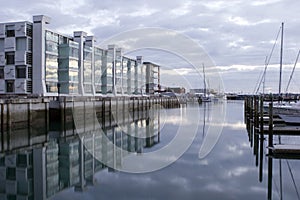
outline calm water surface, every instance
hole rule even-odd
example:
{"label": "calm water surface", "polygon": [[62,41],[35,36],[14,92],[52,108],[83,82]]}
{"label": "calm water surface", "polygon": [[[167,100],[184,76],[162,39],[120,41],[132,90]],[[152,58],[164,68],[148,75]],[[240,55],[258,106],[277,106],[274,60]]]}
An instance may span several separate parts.
{"label": "calm water surface", "polygon": [[[253,149],[250,144],[243,117],[243,101],[226,102],[226,113],[224,123],[214,119],[222,106],[212,103],[200,105],[194,104],[178,109],[162,110],[160,114],[149,119],[144,118],[120,127],[105,127],[105,133],[116,145],[136,153],[141,154],[162,149],[173,140],[181,128],[190,137],[191,124],[198,123],[196,135],[191,145],[180,158],[170,165],[162,169],[146,173],[129,173],[117,171],[103,165],[83,150],[84,156],[80,156],[80,141],[74,137],[57,138],[54,131],[51,135],[46,148],[37,147],[13,153],[7,151],[1,158],[0,191],[0,199],[14,199],[19,196],[35,198],[37,196],[56,200],[61,199],[143,199],[231,199],[267,199],[268,187],[268,162],[266,142],[264,146],[262,181],[259,181],[259,168],[256,164],[256,159],[253,153]],[[272,199],[299,199],[300,181],[300,164],[299,160],[273,159]],[[126,161],[127,155],[123,152],[111,151],[109,145],[97,144],[98,139],[94,135],[92,139],[95,148],[101,148],[102,158],[105,152],[106,159],[114,166],[122,167],[122,162]],[[199,159],[199,150],[205,139],[214,127],[223,127],[219,140],[209,154],[204,159]],[[161,134],[152,136],[150,140],[138,140],[133,137],[127,136],[122,131],[125,127],[133,132],[136,127],[148,127],[149,123],[152,131],[159,129]],[[85,137],[85,149],[89,148],[89,133]],[[15,168],[8,160],[15,157],[17,163]],[[11,185],[17,181],[15,195]],[[37,164],[37,159],[44,159],[42,164]],[[179,117],[183,114],[187,115],[186,120]],[[191,119],[200,119],[196,123]],[[27,183],[32,185],[24,188]],[[26,168],[27,175],[23,176]],[[93,170],[88,170],[91,165]],[[281,161],[281,171],[279,166]]]}

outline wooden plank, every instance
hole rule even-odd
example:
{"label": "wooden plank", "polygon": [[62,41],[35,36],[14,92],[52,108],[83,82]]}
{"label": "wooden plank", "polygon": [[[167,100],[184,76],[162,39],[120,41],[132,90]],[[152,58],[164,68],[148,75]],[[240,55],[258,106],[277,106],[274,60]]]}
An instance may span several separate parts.
{"label": "wooden plank", "polygon": [[284,120],[287,124],[291,124],[300,125],[300,116],[298,115],[280,115],[280,118]]}
{"label": "wooden plank", "polygon": [[[274,124],[286,123],[285,122],[283,119],[279,118],[274,118],[273,121]],[[269,118],[268,117],[264,117],[263,119],[264,123],[268,123],[269,122]]]}
{"label": "wooden plank", "polygon": [[299,158],[300,156],[300,143],[299,145],[293,144],[279,144],[267,148],[271,149],[274,157],[287,157],[291,156],[292,157]]}
{"label": "wooden plank", "polygon": [[[300,135],[300,126],[274,126],[273,129],[273,134],[276,135]],[[264,126],[264,134],[269,134],[269,128],[268,126]]]}

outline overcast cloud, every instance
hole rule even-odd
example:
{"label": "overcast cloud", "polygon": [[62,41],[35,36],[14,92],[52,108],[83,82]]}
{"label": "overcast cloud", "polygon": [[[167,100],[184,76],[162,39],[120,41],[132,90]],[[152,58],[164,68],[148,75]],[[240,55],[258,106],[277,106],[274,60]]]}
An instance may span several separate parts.
{"label": "overcast cloud", "polygon": [[[116,34],[137,28],[148,27],[155,27],[171,29],[186,35],[201,45],[212,59],[217,66],[223,67],[222,74],[227,66],[232,76],[227,75],[223,78],[226,91],[252,91],[260,73],[264,66],[265,58],[270,52],[281,23],[285,21],[284,52],[284,64],[293,65],[300,46],[300,15],[299,11],[300,1],[296,0],[256,0],[252,1],[240,0],[225,1],[213,0],[192,0],[182,1],[176,0],[168,1],[154,0],[150,1],[140,0],[122,1],[100,0],[79,0],[75,2],[70,0],[57,1],[43,0],[12,0],[1,3],[0,22],[26,20],[32,21],[32,15],[43,14],[50,16],[52,20],[50,28],[70,36],[76,30],[82,30],[96,36],[98,43]],[[241,73],[253,72],[254,69],[258,76],[253,75],[252,79],[247,81],[238,78]],[[279,60],[278,46],[271,60],[271,64],[277,64]],[[233,70],[232,66],[252,66],[258,66],[244,70]],[[179,66],[177,61],[173,68],[186,68],[188,66]],[[172,69],[172,63],[168,63],[168,67]],[[154,60],[159,63],[159,60]]]}

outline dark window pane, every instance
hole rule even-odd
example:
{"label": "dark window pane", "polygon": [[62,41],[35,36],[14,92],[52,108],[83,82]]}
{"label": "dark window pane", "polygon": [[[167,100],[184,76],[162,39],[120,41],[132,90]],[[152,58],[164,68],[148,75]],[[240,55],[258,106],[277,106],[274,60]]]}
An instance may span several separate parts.
{"label": "dark window pane", "polygon": [[27,165],[27,155],[21,155],[23,154],[19,155],[18,154],[17,161],[17,166],[20,167],[26,167]]}
{"label": "dark window pane", "polygon": [[0,79],[4,79],[4,67],[0,67]]}
{"label": "dark window pane", "polygon": [[6,25],[6,37],[15,37],[15,26],[13,25]]}
{"label": "dark window pane", "polygon": [[14,92],[14,82],[12,81],[7,81],[6,84],[6,91],[9,92]]}
{"label": "dark window pane", "polygon": [[15,35],[15,30],[7,30],[6,32],[6,36],[9,37],[14,37]]}
{"label": "dark window pane", "polygon": [[6,173],[7,179],[10,180],[16,180],[16,168],[12,168],[8,167]]}
{"label": "dark window pane", "polygon": [[6,64],[8,65],[16,63],[15,62],[15,56],[14,52],[7,52],[5,55],[6,60]]}
{"label": "dark window pane", "polygon": [[22,66],[23,67],[17,67],[16,72],[16,78],[26,78],[26,67]]}

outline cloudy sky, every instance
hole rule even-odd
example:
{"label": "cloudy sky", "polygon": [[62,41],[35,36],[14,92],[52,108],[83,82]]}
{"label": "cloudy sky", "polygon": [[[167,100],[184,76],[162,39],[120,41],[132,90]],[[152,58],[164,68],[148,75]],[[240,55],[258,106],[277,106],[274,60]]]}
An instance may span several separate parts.
{"label": "cloudy sky", "polygon": [[[284,41],[284,72],[283,83],[284,89],[288,80],[300,46],[300,15],[299,11],[300,1],[296,0],[255,0],[251,1],[241,0],[222,1],[218,0],[189,0],[183,1],[175,0],[169,1],[153,0],[149,1],[141,0],[122,1],[100,0],[78,0],[75,5],[71,0],[56,1],[44,0],[10,0],[1,5],[0,22],[32,20],[32,15],[43,14],[50,16],[52,20],[49,28],[71,36],[74,30],[83,30],[97,37],[97,42],[104,41],[116,34],[138,28],[156,27],[174,30],[187,36],[201,46],[214,62],[220,72],[226,91],[247,92],[253,92],[257,81],[264,66],[266,56],[269,55],[282,21],[285,22]],[[154,61],[164,66],[163,71],[166,84],[176,86],[182,83],[176,79],[184,74],[186,78],[192,80],[191,87],[202,87],[202,77],[189,76],[188,64],[179,66],[177,62],[170,62],[172,57],[159,59],[158,53],[149,51],[144,59],[154,58]],[[270,62],[271,66],[267,71],[266,90],[274,92],[278,91],[279,45],[277,44]],[[300,77],[300,70],[296,70],[290,90],[300,91],[297,81]],[[178,75],[168,76],[168,72],[175,68]],[[168,63],[163,62],[168,59]]]}

